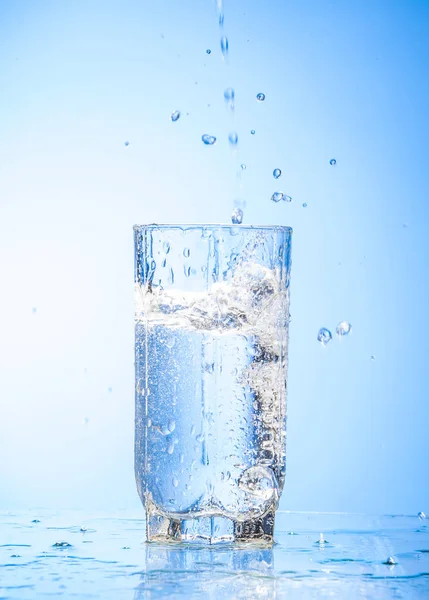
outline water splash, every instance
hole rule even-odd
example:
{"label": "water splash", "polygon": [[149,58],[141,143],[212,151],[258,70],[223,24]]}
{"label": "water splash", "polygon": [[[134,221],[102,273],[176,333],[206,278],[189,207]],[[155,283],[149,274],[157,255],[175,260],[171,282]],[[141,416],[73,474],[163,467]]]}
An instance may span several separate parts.
{"label": "water splash", "polygon": [[205,145],[214,145],[216,141],[216,137],[207,134],[203,134],[202,136],[202,140]]}
{"label": "water splash", "polygon": [[325,347],[330,342],[332,338],[332,334],[330,330],[324,327],[320,328],[317,336],[317,340]]}

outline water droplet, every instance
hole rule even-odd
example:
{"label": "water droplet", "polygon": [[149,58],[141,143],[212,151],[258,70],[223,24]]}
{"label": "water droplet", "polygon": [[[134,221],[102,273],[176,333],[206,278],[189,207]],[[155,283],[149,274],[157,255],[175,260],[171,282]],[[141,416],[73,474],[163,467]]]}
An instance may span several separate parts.
{"label": "water droplet", "polygon": [[224,94],[224,99],[228,106],[231,110],[234,110],[234,106],[235,92],[233,88],[229,87],[225,89]]}
{"label": "water droplet", "polygon": [[239,208],[234,208],[231,215],[231,220],[233,224],[241,224],[243,219],[243,211]]}
{"label": "water droplet", "polygon": [[219,15],[219,20],[218,20],[220,28],[221,27],[223,27],[224,23],[224,14],[222,13],[220,14]]}
{"label": "water droplet", "polygon": [[177,478],[175,477],[173,477],[172,482],[173,487],[177,488],[179,484],[179,482]]}
{"label": "water droplet", "polygon": [[129,141],[125,141],[124,143],[125,147],[128,147],[130,145]]}
{"label": "water droplet", "polygon": [[287,533],[289,534],[287,535],[299,535],[295,532],[293,531],[291,531]]}
{"label": "water droplet", "polygon": [[108,393],[111,393],[112,392],[112,388],[110,385],[108,388]]}
{"label": "water droplet", "polygon": [[262,102],[263,101],[265,100],[265,94],[263,93],[258,93],[256,97],[258,101]]}
{"label": "water droplet", "polygon": [[276,180],[277,179],[281,176],[282,173],[280,169],[278,168],[277,168],[273,170],[273,176]]}
{"label": "water droplet", "polygon": [[407,223],[403,223],[402,226],[404,228],[408,228],[408,224]]}
{"label": "water droplet", "polygon": [[195,425],[193,425],[191,427],[190,434],[192,437],[195,433]]}
{"label": "water droplet", "polygon": [[168,429],[169,433],[172,433],[175,429],[176,425],[174,420],[170,419],[168,423]]}
{"label": "water droplet", "polygon": [[32,307],[32,313],[35,314],[37,313],[37,307]]}
{"label": "water droplet", "polygon": [[420,511],[417,516],[418,516],[419,519],[423,520],[427,518],[424,512],[422,511]]}
{"label": "water droplet", "polygon": [[180,118],[181,114],[179,110],[175,110],[170,116],[171,121],[175,122]]}
{"label": "water droplet", "polygon": [[286,194],[283,194],[283,201],[290,203],[292,201],[292,197]]}
{"label": "water droplet", "polygon": [[342,337],[349,334],[352,328],[351,324],[345,321],[341,321],[337,326],[336,328],[336,332],[339,337]]}
{"label": "water droplet", "polygon": [[274,475],[270,469],[256,465],[245,470],[239,480],[238,484],[241,489],[264,501],[268,500],[277,494],[277,489],[278,487]]}
{"label": "water droplet", "polygon": [[302,205],[303,208],[306,208],[308,206],[306,202],[305,201]]}
{"label": "water droplet", "polygon": [[326,540],[325,539],[323,533],[320,533],[319,540],[315,543],[323,546],[329,542]]}
{"label": "water droplet", "polygon": [[226,36],[222,36],[220,42],[221,51],[224,58],[225,57],[226,57],[228,53],[229,44]]}
{"label": "water droplet", "polygon": [[207,363],[204,368],[207,373],[212,374],[214,371],[214,363]]}
{"label": "water droplet", "polygon": [[127,550],[131,548],[129,546],[125,546],[121,548],[124,550]]}
{"label": "water droplet", "polygon": [[168,281],[170,284],[174,284],[174,273],[173,268],[170,268],[170,272],[168,277]]}
{"label": "water droplet", "polygon": [[40,520],[36,519],[34,519],[30,522],[35,523],[40,523]]}
{"label": "water droplet", "polygon": [[86,532],[87,530],[88,529],[84,526],[81,526],[80,528],[80,532]]}
{"label": "water droplet", "polygon": [[209,56],[211,53],[211,49],[207,49],[206,52]]}
{"label": "water droplet", "polygon": [[204,441],[204,435],[202,434],[198,434],[196,437],[196,441],[200,442],[200,443]]}
{"label": "water droplet", "polygon": [[202,135],[202,140],[205,145],[211,145],[215,144],[216,140],[216,137],[207,134],[203,134],[205,135]]}
{"label": "water droplet", "polygon": [[250,131],[251,135],[255,135],[255,130],[253,129]]}
{"label": "water droplet", "polygon": [[335,166],[337,162],[335,158],[333,158],[329,161],[331,166]]}
{"label": "water droplet", "polygon": [[167,453],[171,455],[174,451],[174,442],[171,440],[168,444],[167,449]]}
{"label": "water droplet", "polygon": [[284,200],[284,193],[280,191],[278,191],[272,194],[271,200],[276,203],[277,203],[282,200]]}
{"label": "water droplet", "polygon": [[245,163],[241,164],[241,168],[242,170],[246,170],[246,168],[247,168],[245,164],[243,164]]}
{"label": "water droplet", "polygon": [[152,421],[149,417],[147,420],[147,426],[149,429],[152,425]]}
{"label": "water droplet", "polygon": [[71,544],[65,541],[60,541],[53,544],[52,547],[61,548],[68,548],[72,546]]}
{"label": "water droplet", "polygon": [[82,424],[86,425],[89,421],[89,418],[88,417],[84,417],[82,421]]}
{"label": "water droplet", "polygon": [[371,355],[371,361],[375,361],[376,360],[376,356],[375,355]]}
{"label": "water droplet", "polygon": [[9,557],[14,558],[19,558],[22,557],[18,554],[13,554]]}
{"label": "water droplet", "polygon": [[390,565],[395,565],[397,564],[394,558],[390,556],[389,556],[383,564]]}
{"label": "water droplet", "polygon": [[190,277],[191,273],[191,267],[189,266],[184,265],[184,273],[186,277]]}
{"label": "water droplet", "polygon": [[190,249],[186,247],[185,247],[183,251],[183,255],[186,257],[189,257],[190,255]]}
{"label": "water droplet", "polygon": [[322,327],[319,331],[317,336],[317,340],[324,346],[325,346],[331,341],[332,337],[332,335],[329,329]]}
{"label": "water droplet", "polygon": [[230,132],[228,137],[229,143],[233,146],[237,145],[238,141],[238,134],[235,132]]}

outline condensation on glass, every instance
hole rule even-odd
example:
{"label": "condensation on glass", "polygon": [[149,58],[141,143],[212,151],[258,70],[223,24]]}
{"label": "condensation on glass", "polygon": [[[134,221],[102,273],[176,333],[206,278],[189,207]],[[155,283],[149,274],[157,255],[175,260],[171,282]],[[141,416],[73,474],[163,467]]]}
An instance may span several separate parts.
{"label": "condensation on glass", "polygon": [[286,227],[261,227],[213,225],[190,226],[144,225],[135,227],[135,365],[136,371],[135,468],[138,491],[146,510],[148,541],[223,542],[272,542],[274,519],[285,477],[286,407],[291,229]]}

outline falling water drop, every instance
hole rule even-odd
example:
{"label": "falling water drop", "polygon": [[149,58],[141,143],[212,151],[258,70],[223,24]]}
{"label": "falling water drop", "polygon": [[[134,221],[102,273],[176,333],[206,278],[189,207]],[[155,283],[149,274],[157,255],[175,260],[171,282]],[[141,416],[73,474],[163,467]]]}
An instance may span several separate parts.
{"label": "falling water drop", "polygon": [[243,164],[245,163],[241,164],[241,168],[242,170],[246,170],[246,168],[247,168],[245,164]]}
{"label": "falling water drop", "polygon": [[261,102],[265,100],[265,94],[263,93],[258,93],[256,97],[259,102]]}
{"label": "falling water drop", "polygon": [[206,52],[209,56],[211,53],[211,49],[207,49]]}
{"label": "falling water drop", "polygon": [[170,116],[171,121],[174,122],[175,122],[180,118],[181,114],[179,110],[175,110]]}
{"label": "falling water drop", "polygon": [[418,516],[419,519],[423,520],[427,518],[424,512],[422,511],[420,511],[417,516]]}
{"label": "falling water drop", "polygon": [[216,140],[216,138],[217,137],[206,134],[202,135],[202,140],[205,145],[211,145],[215,144]]}
{"label": "falling water drop", "polygon": [[308,206],[306,202],[305,201],[302,205],[303,208],[306,208]]}
{"label": "falling water drop", "polygon": [[231,215],[231,219],[233,224],[241,224],[243,219],[243,211],[239,208],[234,208]]}
{"label": "falling water drop", "polygon": [[335,158],[333,158],[329,161],[331,166],[335,166],[337,162]]}
{"label": "falling water drop", "polygon": [[222,36],[220,42],[221,51],[224,58],[227,56],[228,52],[229,45],[228,40],[226,36]]}
{"label": "falling water drop", "polygon": [[280,169],[278,168],[277,168],[273,170],[273,176],[276,180],[277,179],[281,176],[282,173]]}
{"label": "falling water drop", "polygon": [[253,129],[250,131],[251,135],[255,135],[255,130]]}
{"label": "falling water drop", "polygon": [[336,330],[336,332],[339,337],[341,337],[345,336],[349,334],[352,328],[351,324],[346,321],[342,321],[337,325]]}
{"label": "falling water drop", "polygon": [[228,138],[230,145],[235,146],[237,145],[238,141],[238,134],[235,132],[230,132]]}
{"label": "falling water drop", "polygon": [[332,338],[332,334],[329,329],[322,327],[324,328],[320,328],[320,329],[317,336],[317,340],[324,346],[325,346],[330,342]]}
{"label": "falling water drop", "polygon": [[124,143],[125,147],[128,147],[130,145],[129,141],[125,141]]}

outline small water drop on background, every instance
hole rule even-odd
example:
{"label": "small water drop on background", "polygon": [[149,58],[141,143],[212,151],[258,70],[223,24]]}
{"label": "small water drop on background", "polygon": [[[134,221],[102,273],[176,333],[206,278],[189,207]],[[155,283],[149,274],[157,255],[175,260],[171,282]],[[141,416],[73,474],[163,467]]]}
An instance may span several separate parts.
{"label": "small water drop on background", "polygon": [[205,145],[211,145],[215,144],[216,140],[216,138],[217,137],[206,134],[202,135],[202,140]]}
{"label": "small water drop on background", "polygon": [[173,441],[170,441],[167,447],[167,453],[171,455],[174,451],[174,445]]}
{"label": "small water drop on background", "polygon": [[417,516],[418,516],[419,519],[423,520],[427,518],[424,512],[422,511],[420,511]]}
{"label": "small water drop on background", "polygon": [[111,393],[113,388],[110,386],[108,388],[108,393]]}
{"label": "small water drop on background", "polygon": [[237,145],[238,141],[238,134],[235,132],[230,132],[228,137],[229,143],[233,146]]}
{"label": "small water drop on background", "polygon": [[282,200],[289,203],[292,201],[292,197],[286,194],[283,194],[283,196]]}
{"label": "small water drop on background", "polygon": [[124,143],[125,147],[128,147],[130,145],[129,141],[125,141]]}
{"label": "small water drop on background", "polygon": [[332,337],[332,335],[329,329],[322,327],[324,328],[320,328],[317,336],[317,340],[324,346],[325,346],[331,341]]}
{"label": "small water drop on background", "polygon": [[305,201],[302,205],[303,208],[306,208],[308,206],[306,202]]}
{"label": "small water drop on background", "polygon": [[389,565],[395,565],[397,564],[393,557],[389,556],[391,557],[388,557],[384,563],[384,564]]}
{"label": "small water drop on background", "polygon": [[226,36],[222,36],[220,42],[221,51],[224,58],[225,57],[226,57],[228,53],[229,44]]}
{"label": "small water drop on background", "polygon": [[211,49],[207,49],[206,52],[209,56],[211,53]]}
{"label": "small water drop on background", "polygon": [[189,257],[190,255],[190,249],[186,247],[185,249],[184,247],[183,253],[184,257]]}
{"label": "small water drop on background", "polygon": [[81,526],[80,528],[80,532],[84,532],[83,533],[87,531],[87,528],[85,526]]}
{"label": "small water drop on background", "polygon": [[175,122],[180,118],[181,114],[179,110],[175,110],[170,116],[171,121],[174,122]]}
{"label": "small water drop on background", "polygon": [[179,482],[177,478],[175,476],[172,480],[173,487],[177,488],[179,484]]}
{"label": "small water drop on background", "polygon": [[376,356],[375,355],[371,355],[371,361],[375,361],[376,360]]}
{"label": "small water drop on background", "polygon": [[223,27],[224,23],[224,14],[222,13],[220,14],[219,15],[219,20],[218,20],[220,28],[221,27]]}
{"label": "small water drop on background", "polygon": [[82,421],[82,424],[86,425],[87,423],[88,425],[89,419],[88,417],[84,417]]}
{"label": "small water drop on background", "polygon": [[335,158],[333,158],[329,161],[331,166],[335,166],[337,162]]}
{"label": "small water drop on background", "polygon": [[265,100],[265,94],[261,93],[258,93],[256,97],[259,102],[261,102]]}
{"label": "small water drop on background", "polygon": [[242,170],[246,170],[246,168],[247,168],[245,164],[243,164],[245,163],[241,164],[241,168]]}
{"label": "small water drop on background", "polygon": [[337,326],[336,328],[336,332],[339,337],[342,337],[349,334],[352,328],[351,324],[345,321],[341,321]]}
{"label": "small water drop on background", "polygon": [[239,208],[234,208],[231,215],[231,220],[233,224],[241,224],[243,219],[243,211]]}
{"label": "small water drop on background", "polygon": [[271,200],[276,203],[281,202],[279,201],[283,199],[283,192],[278,191],[278,192],[273,193],[272,197],[271,195]]}
{"label": "small water drop on background", "polygon": [[35,314],[37,313],[37,307],[32,307],[32,313]]}
{"label": "small water drop on background", "polygon": [[281,176],[282,173],[280,169],[278,168],[277,168],[273,170],[273,176],[276,180],[277,179]]}
{"label": "small water drop on background", "polygon": [[251,129],[253,130],[250,131],[251,135],[255,135],[255,130]]}

